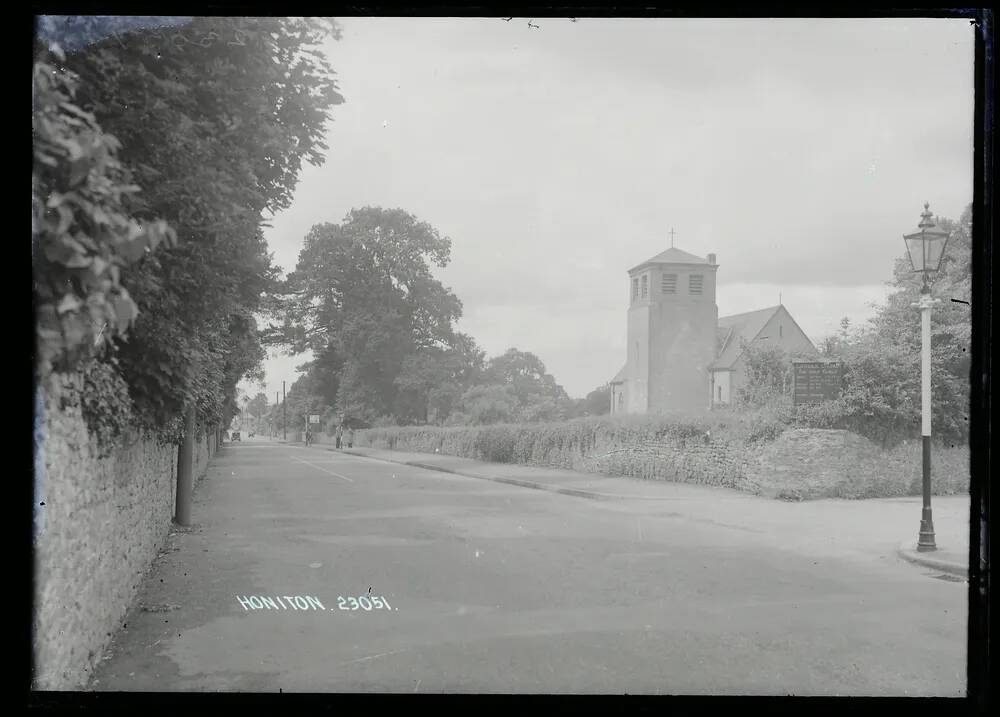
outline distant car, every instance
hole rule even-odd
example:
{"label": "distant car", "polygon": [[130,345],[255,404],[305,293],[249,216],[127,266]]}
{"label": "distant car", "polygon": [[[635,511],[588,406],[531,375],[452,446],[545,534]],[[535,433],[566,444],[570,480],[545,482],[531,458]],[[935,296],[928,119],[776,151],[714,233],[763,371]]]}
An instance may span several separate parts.
{"label": "distant car", "polygon": [[237,441],[241,441],[241,435],[239,431],[234,431],[232,434],[231,440],[235,442]]}

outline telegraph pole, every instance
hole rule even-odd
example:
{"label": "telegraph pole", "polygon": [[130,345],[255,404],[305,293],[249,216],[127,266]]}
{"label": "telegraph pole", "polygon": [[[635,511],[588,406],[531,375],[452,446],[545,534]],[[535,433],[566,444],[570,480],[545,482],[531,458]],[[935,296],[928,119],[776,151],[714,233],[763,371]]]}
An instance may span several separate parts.
{"label": "telegraph pole", "polygon": [[287,422],[286,411],[285,398],[286,400],[285,391],[285,380],[282,383],[282,405],[283,427],[283,440],[287,440]]}
{"label": "telegraph pole", "polygon": [[184,435],[178,451],[177,488],[175,514],[175,521],[182,526],[190,526],[191,502],[191,496],[193,484],[193,458],[195,423],[195,406],[192,401],[188,406],[185,418],[185,426]]}

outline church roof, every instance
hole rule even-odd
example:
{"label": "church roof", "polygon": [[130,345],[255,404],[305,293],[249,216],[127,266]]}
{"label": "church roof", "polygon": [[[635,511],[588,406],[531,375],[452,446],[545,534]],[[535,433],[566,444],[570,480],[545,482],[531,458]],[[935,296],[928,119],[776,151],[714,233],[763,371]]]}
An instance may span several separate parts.
{"label": "church roof", "polygon": [[712,368],[725,369],[731,369],[735,362],[743,352],[741,339],[748,342],[755,339],[770,319],[783,307],[780,305],[754,311],[722,317],[718,319],[717,339],[722,332],[726,333]]}
{"label": "church roof", "polygon": [[676,248],[671,247],[665,251],[637,265],[628,271],[634,271],[648,264],[661,264],[665,263],[674,264],[699,264],[710,265],[710,262],[705,258],[697,256]]}

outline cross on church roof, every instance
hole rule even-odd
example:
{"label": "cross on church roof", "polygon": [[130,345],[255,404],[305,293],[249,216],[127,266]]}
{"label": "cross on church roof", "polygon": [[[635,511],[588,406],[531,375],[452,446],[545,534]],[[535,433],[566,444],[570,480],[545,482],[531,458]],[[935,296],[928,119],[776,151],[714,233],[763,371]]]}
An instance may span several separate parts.
{"label": "cross on church roof", "polygon": [[671,248],[675,247],[674,246],[674,233],[675,233],[673,228],[672,227],[669,233],[671,238]]}

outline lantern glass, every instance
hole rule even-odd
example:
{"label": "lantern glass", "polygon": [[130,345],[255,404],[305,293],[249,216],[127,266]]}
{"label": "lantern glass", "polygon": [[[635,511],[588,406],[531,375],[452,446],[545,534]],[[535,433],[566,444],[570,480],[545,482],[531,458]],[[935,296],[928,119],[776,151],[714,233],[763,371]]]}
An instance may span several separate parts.
{"label": "lantern glass", "polygon": [[925,242],[925,271],[937,272],[940,267],[948,237],[947,233],[934,231],[928,231]]}
{"label": "lantern glass", "polygon": [[906,245],[911,265],[914,272],[925,272],[925,262],[924,237],[922,232],[918,233],[904,236],[904,240]]}
{"label": "lantern glass", "polygon": [[927,274],[937,272],[940,267],[948,237],[948,233],[938,230],[931,229],[904,236],[904,239],[913,271]]}

